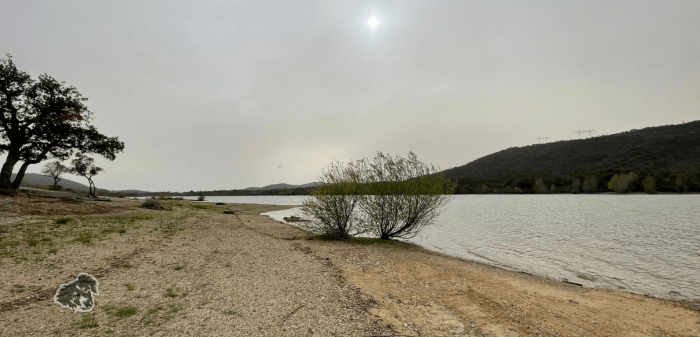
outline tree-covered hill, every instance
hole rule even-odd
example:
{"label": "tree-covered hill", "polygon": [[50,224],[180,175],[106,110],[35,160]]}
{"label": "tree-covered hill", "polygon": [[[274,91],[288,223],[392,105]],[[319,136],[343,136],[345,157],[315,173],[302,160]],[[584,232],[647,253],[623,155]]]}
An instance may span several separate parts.
{"label": "tree-covered hill", "polygon": [[[564,186],[574,184],[574,180],[595,176],[599,186],[598,191],[606,191],[607,183],[616,174],[620,175],[634,172],[636,183],[630,190],[639,190],[644,187],[640,184],[646,176],[652,176],[661,191],[668,189],[678,190],[677,185],[681,184],[684,190],[700,191],[700,120],[683,124],[644,128],[611,135],[511,148],[477,159],[465,165],[443,171],[447,177],[458,181],[461,193],[470,193],[495,190],[519,187],[526,192],[532,191],[537,179],[543,179],[543,183],[551,190],[565,191]],[[675,180],[683,179],[683,185]]]}

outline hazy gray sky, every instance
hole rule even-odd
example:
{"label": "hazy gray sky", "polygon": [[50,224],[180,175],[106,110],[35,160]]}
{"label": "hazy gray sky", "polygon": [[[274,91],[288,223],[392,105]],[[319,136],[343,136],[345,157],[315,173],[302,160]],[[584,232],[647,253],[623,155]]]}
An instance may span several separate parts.
{"label": "hazy gray sky", "polygon": [[[693,120],[700,118],[700,1],[290,1],[60,1],[0,0],[0,53],[11,54],[18,67],[36,76],[43,72],[76,87],[89,99],[88,106],[95,114],[94,125],[105,135],[121,137],[127,148],[113,163],[100,158],[98,162],[106,171],[95,178],[97,188],[159,190],[233,189],[283,182],[297,184],[311,182],[333,158],[343,161],[373,156],[378,151],[403,155],[412,150],[421,160],[448,169],[508,147],[534,144],[537,137],[549,137],[551,141],[575,138],[575,130],[594,129],[596,135]],[[367,23],[374,14],[381,24],[373,30]],[[41,165],[32,165],[28,172],[39,172]],[[66,176],[81,183],[82,178]]]}

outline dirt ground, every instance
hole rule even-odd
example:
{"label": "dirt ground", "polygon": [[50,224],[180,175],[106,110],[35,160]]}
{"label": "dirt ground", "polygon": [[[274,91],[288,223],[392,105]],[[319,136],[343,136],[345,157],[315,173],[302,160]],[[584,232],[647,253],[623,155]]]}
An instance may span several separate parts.
{"label": "dirt ground", "polygon": [[[509,271],[435,254],[405,243],[358,240],[350,242],[322,241],[299,229],[257,214],[290,207],[246,204],[217,205],[177,200],[161,200],[167,210],[157,211],[139,208],[141,201],[118,199],[110,201],[70,201],[65,198],[17,196],[13,198],[0,196],[0,336],[85,335],[138,336],[144,335],[319,336],[700,336],[700,313],[685,308],[694,305],[621,292],[587,289],[544,278]],[[80,272],[92,273],[100,282],[95,308],[89,313],[74,313],[53,303],[53,295],[60,284],[70,282]],[[234,214],[223,214],[224,209],[234,210]]]}

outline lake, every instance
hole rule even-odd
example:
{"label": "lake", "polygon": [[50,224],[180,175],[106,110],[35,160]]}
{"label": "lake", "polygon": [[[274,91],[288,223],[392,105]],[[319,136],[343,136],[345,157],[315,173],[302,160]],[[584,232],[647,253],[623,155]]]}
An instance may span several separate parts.
{"label": "lake", "polygon": [[[436,220],[435,225],[426,229],[410,241],[432,250],[505,268],[562,279],[592,287],[618,289],[663,297],[700,299],[700,195],[580,195],[457,195]],[[235,196],[231,197],[206,197],[209,202],[256,203],[290,205],[299,204],[305,196]],[[294,214],[295,209],[265,213],[275,219]]]}

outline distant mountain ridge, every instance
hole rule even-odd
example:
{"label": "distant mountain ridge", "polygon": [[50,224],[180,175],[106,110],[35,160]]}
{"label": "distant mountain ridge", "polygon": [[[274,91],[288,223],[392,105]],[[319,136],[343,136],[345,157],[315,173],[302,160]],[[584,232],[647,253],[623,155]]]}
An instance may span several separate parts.
{"label": "distant mountain ridge", "polygon": [[294,185],[283,183],[274,184],[265,186],[263,187],[250,187],[243,189],[246,190],[266,190],[287,189],[304,188],[315,187],[320,185],[323,183],[317,182],[311,182],[313,183],[309,183],[300,185]]}

